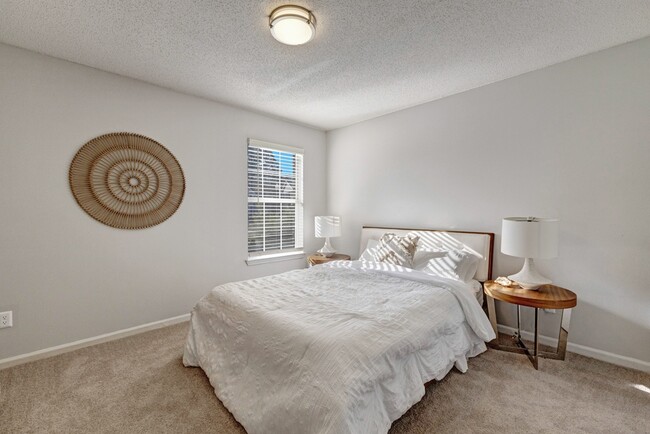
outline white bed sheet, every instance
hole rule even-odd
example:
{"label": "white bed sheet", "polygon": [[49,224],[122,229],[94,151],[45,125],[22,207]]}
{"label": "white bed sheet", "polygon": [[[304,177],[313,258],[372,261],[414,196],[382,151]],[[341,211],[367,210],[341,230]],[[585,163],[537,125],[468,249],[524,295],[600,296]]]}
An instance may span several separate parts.
{"label": "white bed sheet", "polygon": [[484,300],[483,293],[483,287],[481,283],[479,281],[472,279],[469,284],[470,288],[472,291],[480,306],[481,304],[482,306]]}
{"label": "white bed sheet", "polygon": [[424,384],[430,380],[443,378],[454,365],[462,372],[467,371],[467,359],[486,350],[485,342],[495,338],[491,326],[468,286],[462,283],[395,266],[377,270],[377,264],[347,261],[330,263],[267,277],[218,286],[198,302],[193,310],[183,361],[186,366],[200,366],[208,376],[217,396],[249,433],[386,433],[393,422],[424,396]]}

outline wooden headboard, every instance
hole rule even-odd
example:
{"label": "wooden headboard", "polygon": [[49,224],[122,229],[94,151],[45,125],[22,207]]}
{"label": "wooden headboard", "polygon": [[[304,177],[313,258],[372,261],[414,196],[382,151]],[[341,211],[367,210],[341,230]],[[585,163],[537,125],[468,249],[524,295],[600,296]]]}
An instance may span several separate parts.
{"label": "wooden headboard", "polygon": [[479,281],[483,282],[492,279],[493,253],[494,243],[494,233],[446,230],[395,228],[363,226],[361,236],[360,253],[364,251],[369,239],[379,240],[384,233],[391,232],[401,236],[413,232],[420,236],[419,246],[431,249],[453,249],[470,251],[481,258],[477,272],[474,278]]}

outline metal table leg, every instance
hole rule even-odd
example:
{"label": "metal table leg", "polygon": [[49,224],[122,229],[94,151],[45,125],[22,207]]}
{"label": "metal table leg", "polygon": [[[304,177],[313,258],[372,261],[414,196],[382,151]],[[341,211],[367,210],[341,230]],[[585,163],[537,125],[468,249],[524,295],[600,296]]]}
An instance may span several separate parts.
{"label": "metal table leg", "polygon": [[[538,370],[539,346],[538,319],[539,313],[539,309],[535,308],[534,338],[533,352],[527,347],[521,337],[520,322],[520,307],[521,306],[517,305],[517,320],[518,326],[516,335],[512,337],[515,339],[516,348],[521,349],[526,354],[533,365]],[[502,349],[508,351],[508,347]]]}
{"label": "metal table leg", "polygon": [[497,320],[495,306],[495,302],[494,298],[491,297],[486,294],[488,311],[488,315],[493,329],[497,337],[496,342],[497,347],[498,345],[498,335]]}
{"label": "metal table leg", "polygon": [[539,357],[551,359],[564,360],[566,355],[566,350],[571,314],[571,309],[560,309],[561,319],[561,324],[558,337],[557,349],[553,352],[543,351],[539,351],[539,308],[535,308],[534,340],[533,347],[529,349],[525,344],[521,337],[521,321],[520,306],[517,304],[517,331],[513,338],[515,342],[515,346],[503,345],[499,344],[498,333],[498,326],[496,314],[495,301],[493,298],[488,296],[487,301],[488,313],[491,324],[497,336],[496,340],[490,343],[490,347],[500,350],[522,354],[526,354],[533,365],[537,370]]}
{"label": "metal table leg", "polygon": [[552,359],[565,360],[566,353],[566,349],[572,309],[564,309],[560,311],[561,313],[561,323],[558,338],[558,343],[555,352],[541,352],[540,356],[546,358]]}

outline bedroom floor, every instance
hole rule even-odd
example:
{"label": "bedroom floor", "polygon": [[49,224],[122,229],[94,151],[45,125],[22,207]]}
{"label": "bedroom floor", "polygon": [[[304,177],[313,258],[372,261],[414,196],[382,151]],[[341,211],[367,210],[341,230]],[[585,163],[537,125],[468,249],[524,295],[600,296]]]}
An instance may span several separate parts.
{"label": "bedroom floor", "polygon": [[[243,429],[220,403],[202,370],[182,367],[181,358],[187,324],[180,324],[0,371],[0,433],[76,432],[180,433],[187,432],[244,433]],[[570,353],[565,361],[540,360],[540,371],[535,371],[524,356],[490,350],[469,362],[470,368],[466,375],[454,370],[442,381],[429,383],[425,397],[392,426],[391,433],[444,433],[587,432],[650,433],[650,374],[626,369]]]}

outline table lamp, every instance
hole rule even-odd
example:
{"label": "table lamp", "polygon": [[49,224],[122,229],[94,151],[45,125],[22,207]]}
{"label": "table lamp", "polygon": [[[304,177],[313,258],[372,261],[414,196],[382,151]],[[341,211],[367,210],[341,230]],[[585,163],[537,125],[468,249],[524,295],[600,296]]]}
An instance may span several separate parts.
{"label": "table lamp", "polygon": [[507,217],[502,220],[502,229],[501,252],[508,255],[525,258],[523,268],[517,273],[507,277],[518,283],[523,289],[536,290],[542,285],[552,283],[549,279],[541,275],[536,269],[533,258],[553,258],[558,256],[559,220],[550,218],[522,217]]}
{"label": "table lamp", "polygon": [[315,216],[315,238],[325,238],[325,244],[318,252],[321,256],[330,257],[336,253],[329,240],[330,237],[337,237],[341,235],[341,218],[338,216]]}

